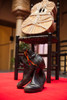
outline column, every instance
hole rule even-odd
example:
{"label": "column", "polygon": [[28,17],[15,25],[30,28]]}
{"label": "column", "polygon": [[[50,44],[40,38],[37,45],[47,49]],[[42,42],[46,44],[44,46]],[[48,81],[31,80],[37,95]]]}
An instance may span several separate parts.
{"label": "column", "polygon": [[19,37],[23,36],[23,34],[21,30],[21,25],[23,21],[30,13],[30,0],[13,0],[12,5],[12,12],[15,14],[16,18],[16,36],[21,36]]}

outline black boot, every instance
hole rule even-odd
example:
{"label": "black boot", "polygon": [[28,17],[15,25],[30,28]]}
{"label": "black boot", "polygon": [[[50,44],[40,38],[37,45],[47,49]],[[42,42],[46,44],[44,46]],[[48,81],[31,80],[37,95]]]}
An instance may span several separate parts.
{"label": "black boot", "polygon": [[[17,88],[22,89],[24,85],[27,84],[32,78],[33,77],[33,74],[35,69],[35,66],[29,66],[28,64],[26,64],[26,62],[23,60],[23,64],[24,64],[24,70],[23,70],[23,79],[20,82],[17,83]],[[23,58],[24,59],[24,58]]]}
{"label": "black boot", "polygon": [[[22,86],[24,86],[26,84],[32,79],[34,71],[38,69],[39,68],[43,69],[44,67],[45,69],[45,64],[43,58],[37,54],[36,54],[31,50],[29,50],[25,52],[26,54],[21,58],[21,62],[25,65],[24,66],[23,79],[17,84],[17,88],[22,88]],[[27,61],[27,60],[26,56],[28,56],[30,61],[31,62]]]}
{"label": "black boot", "polygon": [[35,70],[32,80],[24,89],[25,92],[31,92],[29,93],[36,92],[42,91],[42,90],[44,87],[45,79],[46,81],[45,74],[42,69],[39,69],[39,71],[37,70]]}
{"label": "black boot", "polygon": [[21,89],[22,88],[24,88],[22,87],[26,84],[32,79],[34,71],[34,68],[29,68],[27,65],[24,69],[23,74],[23,78],[19,83],[18,81],[17,88]]}

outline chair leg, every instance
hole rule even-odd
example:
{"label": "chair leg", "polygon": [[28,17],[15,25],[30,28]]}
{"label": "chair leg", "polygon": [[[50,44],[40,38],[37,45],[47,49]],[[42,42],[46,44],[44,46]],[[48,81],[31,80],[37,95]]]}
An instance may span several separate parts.
{"label": "chair leg", "polygon": [[51,39],[51,34],[49,34],[48,43],[48,53],[47,66],[47,83],[51,83],[51,52],[52,48]]}
{"label": "chair leg", "polygon": [[57,63],[56,70],[55,77],[57,81],[59,79],[59,75],[60,63],[60,58],[59,51],[60,47],[59,49],[59,43],[57,43],[56,46],[56,53],[57,51],[56,60],[56,65]]}
{"label": "chair leg", "polygon": [[18,78],[18,69],[17,69],[19,65],[19,59],[18,55],[19,47],[19,38],[18,40],[19,36],[16,36],[16,42],[15,55],[15,66],[14,75],[14,79],[17,80]]}

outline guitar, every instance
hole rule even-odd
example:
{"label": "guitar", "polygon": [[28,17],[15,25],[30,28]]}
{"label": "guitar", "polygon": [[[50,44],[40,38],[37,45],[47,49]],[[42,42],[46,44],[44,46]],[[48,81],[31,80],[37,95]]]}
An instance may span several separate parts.
{"label": "guitar", "polygon": [[55,3],[47,0],[43,0],[43,1],[38,3],[32,7],[30,16],[22,23],[22,32],[25,34],[31,35],[38,34],[43,34],[41,33],[45,34],[47,32],[54,32],[55,30],[55,26],[54,19],[57,12],[56,8]]}

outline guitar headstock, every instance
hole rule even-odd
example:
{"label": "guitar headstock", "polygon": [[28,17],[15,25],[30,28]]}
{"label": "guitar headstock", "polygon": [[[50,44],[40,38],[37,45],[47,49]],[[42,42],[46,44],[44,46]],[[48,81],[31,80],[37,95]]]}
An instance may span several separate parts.
{"label": "guitar headstock", "polygon": [[55,18],[57,11],[56,6],[54,2],[52,1],[46,0],[42,0],[42,1],[34,5],[31,9],[31,15],[35,15],[38,14],[36,15],[41,14],[49,14],[49,13],[53,15]]}

